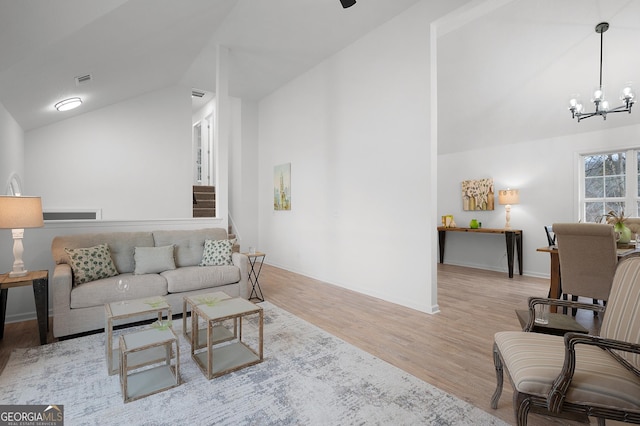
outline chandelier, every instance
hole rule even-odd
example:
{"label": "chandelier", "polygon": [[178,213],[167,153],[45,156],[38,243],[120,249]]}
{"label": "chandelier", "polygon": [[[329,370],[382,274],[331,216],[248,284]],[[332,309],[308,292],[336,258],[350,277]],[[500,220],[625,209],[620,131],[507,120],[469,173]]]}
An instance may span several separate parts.
{"label": "chandelier", "polygon": [[600,44],[600,75],[599,86],[594,92],[591,101],[595,106],[595,112],[584,112],[582,104],[577,96],[573,98],[569,101],[569,109],[572,114],[572,118],[577,118],[578,122],[583,119],[595,116],[602,116],[605,121],[608,113],[628,112],[631,113],[631,109],[634,102],[635,94],[629,82],[622,90],[620,98],[624,103],[624,105],[611,109],[608,102],[604,98],[604,91],[602,83],[603,38],[603,34],[608,30],[609,26],[608,22],[603,22],[596,25],[595,29],[596,33],[600,34],[601,39]]}

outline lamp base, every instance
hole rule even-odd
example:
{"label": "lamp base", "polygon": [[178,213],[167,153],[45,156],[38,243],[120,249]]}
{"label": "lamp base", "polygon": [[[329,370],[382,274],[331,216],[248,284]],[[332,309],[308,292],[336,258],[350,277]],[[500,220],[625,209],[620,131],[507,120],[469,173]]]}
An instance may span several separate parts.
{"label": "lamp base", "polygon": [[13,229],[12,234],[14,242],[13,248],[14,260],[12,270],[9,274],[9,277],[13,278],[16,277],[23,277],[27,275],[28,271],[24,267],[24,263],[22,259],[23,251],[23,244],[22,242],[24,233],[24,229]]}
{"label": "lamp base", "polygon": [[12,271],[9,273],[9,277],[12,278],[19,277],[23,277],[27,275],[29,271],[25,270],[21,270],[23,271]]}

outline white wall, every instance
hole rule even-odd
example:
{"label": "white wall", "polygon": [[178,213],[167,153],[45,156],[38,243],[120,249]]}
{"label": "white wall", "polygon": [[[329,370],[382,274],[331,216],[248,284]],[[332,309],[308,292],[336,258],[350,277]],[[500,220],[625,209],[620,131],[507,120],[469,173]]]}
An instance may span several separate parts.
{"label": "white wall", "polygon": [[[385,24],[260,102],[259,226],[260,244],[270,263],[347,288],[427,312],[437,311],[437,301],[432,298],[431,265],[434,254],[430,243],[434,225],[428,214],[436,194],[430,194],[429,57],[429,23],[445,12],[435,3],[424,1]],[[292,211],[273,211],[273,166],[291,162]],[[448,2],[444,7],[453,8],[452,2]]]}
{"label": "white wall", "polygon": [[229,213],[231,225],[240,245],[242,251],[246,251],[251,247],[258,247],[258,149],[258,106],[256,101],[242,100],[231,97],[232,111],[231,141],[229,155]]}
{"label": "white wall", "polygon": [[[46,269],[53,272],[50,248],[53,236],[71,233],[193,228],[219,226],[226,229],[227,221],[226,215],[216,219],[192,219],[192,172],[191,107],[190,88],[171,87],[127,100],[117,104],[28,132],[24,137],[24,154],[22,130],[0,105],[0,184],[4,185],[11,171],[25,163],[23,181],[26,194],[42,196],[43,209],[102,208],[103,221],[90,223],[75,222],[65,223],[46,223],[44,228],[25,229],[24,248],[25,267],[30,270]],[[10,289],[6,321],[19,321],[36,317],[32,290],[27,287]],[[9,271],[13,261],[11,230],[0,230],[0,271]],[[226,199],[227,193],[217,194]]]}
{"label": "white wall", "polygon": [[153,92],[110,106],[30,131],[25,134],[25,171],[31,193],[42,196],[43,209],[100,208],[104,220],[122,220],[184,218],[192,217],[192,202],[191,187],[192,177],[191,104],[190,89],[176,86]]}
{"label": "white wall", "polygon": [[24,186],[23,190],[28,191],[30,189],[24,179],[24,132],[15,120],[0,102],[0,194],[6,194],[6,186],[12,173],[18,173]]}
{"label": "white wall", "polygon": [[[497,190],[509,187],[520,189],[520,204],[512,206],[511,227],[523,230],[524,274],[545,277],[549,277],[549,254],[536,252],[537,248],[547,245],[543,226],[558,222],[577,222],[579,214],[577,205],[578,177],[578,156],[582,153],[640,146],[640,126],[629,126],[621,128],[496,147],[490,147],[459,153],[438,156],[438,209],[440,215],[453,214],[458,226],[469,226],[470,219],[477,218],[486,228],[503,228],[505,221],[505,207],[497,203]],[[503,236],[479,234],[448,233],[444,261],[448,263],[507,272],[506,249]],[[462,210],[461,185],[462,180],[493,177],[496,193],[496,207],[494,211],[478,212],[466,212]]]}

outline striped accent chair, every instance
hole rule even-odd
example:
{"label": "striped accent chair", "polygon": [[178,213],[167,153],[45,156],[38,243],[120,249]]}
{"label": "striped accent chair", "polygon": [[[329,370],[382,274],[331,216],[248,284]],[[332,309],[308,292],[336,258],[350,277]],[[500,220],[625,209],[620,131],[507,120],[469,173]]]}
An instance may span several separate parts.
{"label": "striped accent chair", "polygon": [[[640,257],[633,257],[620,262],[617,267],[599,336],[571,332],[558,336],[521,331],[499,332],[495,334],[494,358],[497,380],[497,387],[491,401],[492,408],[497,408],[503,385],[503,367],[507,370],[514,392],[513,402],[517,425],[526,425],[529,412],[587,422],[589,416],[597,418],[599,425],[604,425],[606,419],[640,424]],[[576,302],[553,299],[534,298],[544,303],[570,307]],[[597,305],[578,303],[578,307],[588,309],[590,305],[599,310],[604,309]]]}

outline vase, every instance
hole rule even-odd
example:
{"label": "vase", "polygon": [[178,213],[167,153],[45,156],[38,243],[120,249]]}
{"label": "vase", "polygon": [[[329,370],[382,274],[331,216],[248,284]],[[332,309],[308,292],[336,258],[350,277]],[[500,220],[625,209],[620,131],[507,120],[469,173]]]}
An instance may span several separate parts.
{"label": "vase", "polygon": [[614,231],[618,233],[619,233],[619,239],[616,241],[620,244],[629,244],[631,240],[631,230],[623,223],[616,223],[614,226]]}
{"label": "vase", "polygon": [[478,229],[479,227],[479,223],[476,219],[472,219],[470,222],[470,225],[469,225],[471,229]]}

